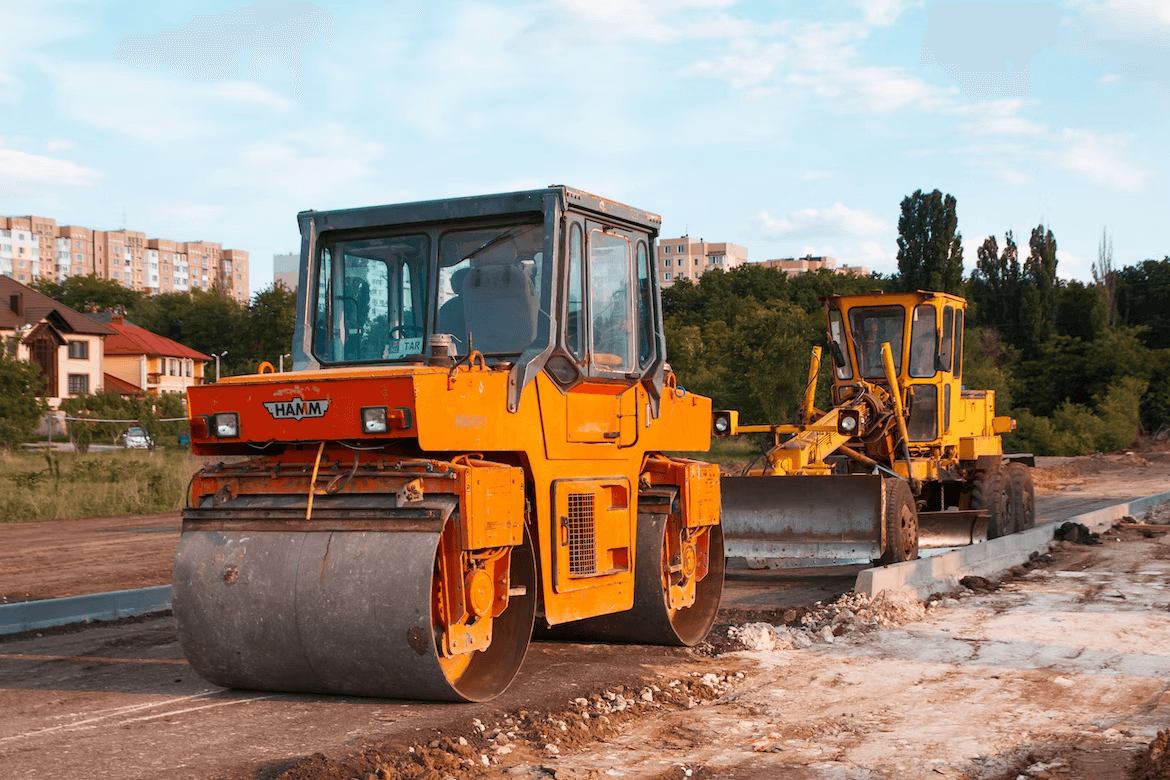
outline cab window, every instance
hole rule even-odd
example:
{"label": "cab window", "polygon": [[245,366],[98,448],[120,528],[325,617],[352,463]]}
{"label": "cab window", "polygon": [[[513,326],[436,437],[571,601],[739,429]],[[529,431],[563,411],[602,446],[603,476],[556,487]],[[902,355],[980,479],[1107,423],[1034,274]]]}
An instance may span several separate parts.
{"label": "cab window", "polygon": [[911,377],[922,378],[933,377],[935,373],[935,357],[938,349],[937,340],[936,309],[928,304],[922,304],[914,308],[912,326],[909,373]]}
{"label": "cab window", "polygon": [[589,243],[590,295],[592,356],[594,364],[603,371],[628,372],[633,368],[632,337],[633,333],[630,291],[631,250],[629,241],[622,236],[595,230],[590,233]]}
{"label": "cab window", "polygon": [[903,341],[906,313],[902,306],[891,305],[853,308],[848,312],[854,346],[858,361],[860,375],[867,379],[882,379],[885,375],[881,354],[881,344],[890,343],[895,372],[900,374],[902,365]]}
{"label": "cab window", "polygon": [[638,309],[638,331],[639,365],[644,368],[651,362],[655,353],[653,295],[646,242],[639,241],[637,247]]}
{"label": "cab window", "polygon": [[421,352],[425,327],[422,297],[425,284],[429,239],[424,235],[325,241],[317,268],[317,305],[314,352],[322,362],[358,362],[402,359]]}

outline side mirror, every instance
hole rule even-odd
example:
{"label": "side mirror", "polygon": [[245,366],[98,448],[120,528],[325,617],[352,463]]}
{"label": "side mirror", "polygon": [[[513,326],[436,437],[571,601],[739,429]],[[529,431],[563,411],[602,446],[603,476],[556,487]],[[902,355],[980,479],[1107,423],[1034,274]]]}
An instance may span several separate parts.
{"label": "side mirror", "polygon": [[846,366],[846,358],[841,348],[840,344],[836,341],[830,341],[830,350],[835,366],[841,368]]}

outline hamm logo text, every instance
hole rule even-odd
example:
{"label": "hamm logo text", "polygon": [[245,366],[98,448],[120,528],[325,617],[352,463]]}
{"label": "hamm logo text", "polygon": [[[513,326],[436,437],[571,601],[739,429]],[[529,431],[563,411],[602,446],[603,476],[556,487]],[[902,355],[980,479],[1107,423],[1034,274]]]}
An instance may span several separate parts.
{"label": "hamm logo text", "polygon": [[329,399],[306,400],[298,397],[287,401],[265,402],[264,405],[274,419],[278,420],[289,419],[300,420],[304,418],[318,418],[324,416],[330,404]]}

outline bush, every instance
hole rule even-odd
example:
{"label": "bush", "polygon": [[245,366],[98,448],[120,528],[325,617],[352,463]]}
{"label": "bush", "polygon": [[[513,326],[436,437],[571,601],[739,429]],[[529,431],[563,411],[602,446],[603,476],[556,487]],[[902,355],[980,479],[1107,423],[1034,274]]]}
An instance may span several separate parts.
{"label": "bush", "polygon": [[1109,451],[1128,446],[1137,437],[1139,426],[1139,404],[1147,383],[1133,377],[1125,377],[1113,383],[1104,397],[1095,396],[1095,411],[1084,405],[1066,402],[1056,409],[1051,418],[1038,417],[1025,410],[1016,411],[1017,431],[1005,437],[1005,449],[1012,451],[1030,451],[1038,455],[1076,456],[1096,451]]}
{"label": "bush", "polygon": [[0,446],[18,446],[29,439],[42,417],[48,410],[47,399],[37,396],[45,388],[39,365],[26,361],[18,360],[9,356],[5,348],[0,344]]}

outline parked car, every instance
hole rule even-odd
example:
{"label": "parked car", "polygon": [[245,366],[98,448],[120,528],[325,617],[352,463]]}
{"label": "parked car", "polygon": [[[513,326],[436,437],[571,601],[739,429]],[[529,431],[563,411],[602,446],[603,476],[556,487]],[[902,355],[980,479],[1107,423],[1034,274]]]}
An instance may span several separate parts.
{"label": "parked car", "polygon": [[153,442],[146,430],[140,427],[135,426],[129,428],[123,436],[124,440],[124,447],[131,449],[153,449]]}

